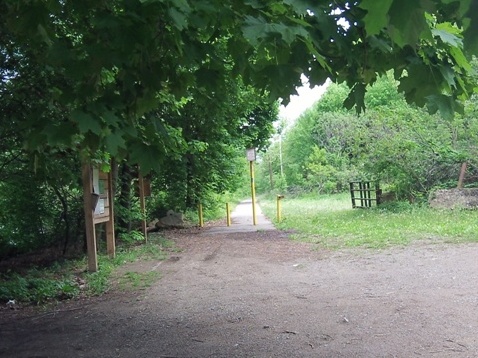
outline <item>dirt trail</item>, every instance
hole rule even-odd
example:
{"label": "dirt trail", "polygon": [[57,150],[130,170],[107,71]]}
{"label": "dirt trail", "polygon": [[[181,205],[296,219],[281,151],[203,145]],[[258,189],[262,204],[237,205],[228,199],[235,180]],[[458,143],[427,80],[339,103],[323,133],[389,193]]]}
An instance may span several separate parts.
{"label": "dirt trail", "polygon": [[182,250],[163,262],[144,262],[131,265],[129,271],[160,270],[162,277],[153,288],[137,292],[111,292],[99,298],[62,304],[48,312],[30,314],[0,310],[0,357],[42,358],[69,357],[312,357],[478,357],[478,244],[451,245],[430,242],[379,251],[358,250],[330,252],[317,249],[311,245],[289,241],[286,234],[275,230],[229,233],[190,229],[170,232],[169,236]]}

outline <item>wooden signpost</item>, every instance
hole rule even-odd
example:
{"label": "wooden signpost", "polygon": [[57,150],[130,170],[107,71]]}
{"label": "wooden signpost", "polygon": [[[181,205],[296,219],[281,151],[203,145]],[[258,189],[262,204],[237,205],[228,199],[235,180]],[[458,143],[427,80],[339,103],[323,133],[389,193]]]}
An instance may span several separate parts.
{"label": "wooden signpost", "polygon": [[107,252],[110,257],[115,257],[114,219],[113,196],[112,174],[103,172],[97,168],[93,167],[88,163],[84,163],[82,167],[83,194],[85,218],[88,261],[88,270],[95,273],[98,269],[98,265],[96,245],[96,236],[95,225],[101,223],[106,223],[106,230]]}

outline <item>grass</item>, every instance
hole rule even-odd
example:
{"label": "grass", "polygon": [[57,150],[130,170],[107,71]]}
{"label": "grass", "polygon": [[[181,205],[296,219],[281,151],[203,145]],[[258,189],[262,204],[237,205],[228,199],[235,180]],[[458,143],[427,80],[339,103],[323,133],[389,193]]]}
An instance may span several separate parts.
{"label": "grass", "polygon": [[156,271],[141,272],[127,271],[119,280],[119,287],[123,290],[131,290],[144,289],[152,286],[161,276],[160,272]]}
{"label": "grass", "polygon": [[99,266],[99,271],[92,273],[87,273],[86,277],[88,288],[88,293],[92,295],[99,295],[107,291],[111,288],[111,284],[110,279],[115,269],[122,265],[136,261],[140,259],[147,260],[164,260],[167,256],[165,249],[169,249],[173,247],[173,243],[170,241],[157,234],[150,234],[148,237],[148,243],[131,247],[119,248],[114,259],[109,259],[107,255],[103,255],[98,258]]}
{"label": "grass", "polygon": [[[18,303],[39,305],[60,300],[72,298],[82,295],[90,296],[102,294],[110,289],[112,276],[119,267],[138,260],[164,260],[167,256],[166,250],[174,250],[174,244],[170,241],[166,240],[158,234],[150,234],[148,243],[134,246],[119,247],[115,258],[111,259],[107,256],[102,254],[98,255],[99,271],[92,273],[86,272],[87,259],[58,262],[47,268],[40,268],[34,267],[20,273],[12,271],[0,274],[0,302],[7,302],[13,300]],[[160,277],[159,271],[141,273],[127,272],[120,279],[119,287],[124,289],[148,287]]]}
{"label": "grass", "polygon": [[[347,247],[381,248],[394,245],[406,245],[415,240],[430,240],[442,242],[478,242],[478,212],[466,210],[435,210],[427,207],[405,203],[393,203],[379,208],[365,209],[352,209],[349,193],[335,195],[313,196],[293,198],[285,198],[282,202],[282,222],[275,224],[281,229],[295,231],[293,238],[300,241],[312,242],[329,249],[337,249]],[[276,200],[260,199],[261,208],[268,217],[276,218]]]}

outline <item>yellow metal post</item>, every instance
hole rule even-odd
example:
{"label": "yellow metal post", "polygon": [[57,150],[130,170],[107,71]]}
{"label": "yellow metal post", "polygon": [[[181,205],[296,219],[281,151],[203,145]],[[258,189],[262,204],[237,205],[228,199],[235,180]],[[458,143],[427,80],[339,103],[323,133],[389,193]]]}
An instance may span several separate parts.
{"label": "yellow metal post", "polygon": [[277,195],[277,200],[276,198],[277,204],[277,221],[280,222],[281,220],[281,199],[285,196],[281,195]]}
{"label": "yellow metal post", "polygon": [[231,222],[230,209],[229,203],[226,203],[226,212],[227,226],[231,226]]}
{"label": "yellow metal post", "polygon": [[254,166],[253,161],[250,161],[250,167],[251,185],[252,205],[253,221],[253,225],[257,225],[256,218],[255,197],[255,192],[254,173]]}
{"label": "yellow metal post", "polygon": [[199,226],[202,227],[204,226],[203,214],[203,210],[202,205],[200,202],[198,205],[198,206]]}

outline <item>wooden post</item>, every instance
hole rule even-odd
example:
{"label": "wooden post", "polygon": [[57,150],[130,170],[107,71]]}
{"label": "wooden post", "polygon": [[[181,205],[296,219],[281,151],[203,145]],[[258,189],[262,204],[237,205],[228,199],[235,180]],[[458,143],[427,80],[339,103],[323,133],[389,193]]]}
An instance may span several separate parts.
{"label": "wooden post", "polygon": [[114,229],[115,231],[114,224],[114,198],[113,175],[113,170],[114,160],[111,163],[111,169],[108,175],[108,191],[109,213],[109,219],[106,223],[106,231],[107,249],[107,253],[110,258],[115,258],[115,236]]}
{"label": "wooden post", "polygon": [[457,187],[458,189],[462,189],[463,187],[463,183],[467,167],[467,162],[463,162],[461,168],[458,183]]}
{"label": "wooden post", "polygon": [[367,199],[366,204],[367,207],[371,207],[371,195],[370,182],[366,182],[366,195]]}
{"label": "wooden post", "polygon": [[82,168],[83,195],[85,219],[86,235],[87,250],[88,260],[88,270],[91,272],[96,272],[98,269],[98,264],[96,246],[96,238],[95,227],[93,217],[94,213],[93,200],[93,187],[92,178],[91,167],[89,163],[83,163]]}
{"label": "wooden post", "polygon": [[274,186],[273,180],[273,176],[272,165],[270,155],[269,157],[269,171],[270,185],[270,189],[273,190]]}
{"label": "wooden post", "polygon": [[376,197],[376,204],[377,206],[381,204],[381,198],[382,192],[380,188],[379,182],[377,181],[375,185]]}
{"label": "wooden post", "polygon": [[352,203],[352,208],[356,208],[355,196],[354,189],[354,183],[352,182],[349,183],[350,189],[350,191]]}
{"label": "wooden post", "polygon": [[145,206],[145,200],[144,183],[144,179],[141,173],[140,172],[138,180],[139,190],[140,204],[140,208],[142,216],[142,231],[145,238],[145,242],[147,242],[148,241],[147,234],[146,211]]}
{"label": "wooden post", "polygon": [[199,223],[199,227],[203,227],[204,226],[203,213],[203,208],[201,203],[199,203],[198,206],[198,213]]}
{"label": "wooden post", "polygon": [[359,188],[360,202],[360,206],[362,207],[364,206],[363,195],[363,183],[361,182],[359,182]]}

